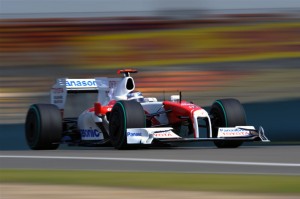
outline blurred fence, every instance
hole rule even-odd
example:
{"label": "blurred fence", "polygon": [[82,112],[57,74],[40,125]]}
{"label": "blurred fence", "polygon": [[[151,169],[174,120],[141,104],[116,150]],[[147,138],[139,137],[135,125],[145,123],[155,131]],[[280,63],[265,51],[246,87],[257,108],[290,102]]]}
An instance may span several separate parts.
{"label": "blurred fence", "polygon": [[[248,123],[257,127],[262,125],[265,131],[266,135],[271,141],[271,143],[259,143],[262,144],[299,144],[300,140],[300,126],[296,124],[298,124],[298,114],[295,110],[299,111],[300,103],[300,100],[291,100],[281,101],[262,103],[261,102],[255,103],[244,104],[244,107],[247,114]],[[27,145],[24,130],[24,125],[22,124],[13,125],[5,124],[0,124],[0,150],[27,150],[29,149]],[[200,142],[198,143],[193,143],[183,144],[183,146],[201,146],[214,145],[210,142]],[[61,144],[60,148],[62,149],[66,148],[71,149],[75,148],[67,147]],[[289,116],[289,118],[287,119],[279,116],[280,114]],[[254,145],[254,143],[249,143],[249,145]],[[245,142],[244,145],[248,145]],[[78,149],[76,146],[75,149]]]}
{"label": "blurred fence", "polygon": [[[23,123],[29,103],[48,102],[48,92],[57,77],[80,77],[115,76],[115,68],[137,67],[143,73],[135,75],[138,90],[161,97],[164,91],[183,91],[186,98],[202,105],[208,105],[214,98],[229,97],[236,97],[245,102],[276,99],[300,97],[300,83],[300,68],[299,64],[300,50],[300,23],[298,18],[288,18],[283,15],[269,14],[235,15],[214,19],[203,19],[169,20],[157,17],[119,18],[19,19],[0,19],[0,123]],[[271,61],[256,61],[270,59],[274,61]]]}
{"label": "blurred fence", "polygon": [[191,20],[165,21],[157,19],[139,19],[117,21],[99,18],[97,19],[76,19],[62,20],[41,19],[21,21],[17,20],[2,20],[1,25],[0,49],[1,57],[1,66],[67,66],[85,68],[104,68],[119,67],[120,65],[137,67],[144,66],[155,66],[196,63],[252,60],[272,58],[300,57],[300,21],[287,21],[281,22],[277,20],[273,22],[259,22],[257,17],[254,21],[223,20],[218,21],[210,20]]}

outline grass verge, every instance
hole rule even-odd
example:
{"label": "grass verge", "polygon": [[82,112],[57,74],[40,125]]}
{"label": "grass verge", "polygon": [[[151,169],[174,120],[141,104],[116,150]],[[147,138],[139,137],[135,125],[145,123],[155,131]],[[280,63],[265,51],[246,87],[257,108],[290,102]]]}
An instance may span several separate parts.
{"label": "grass verge", "polygon": [[48,170],[10,170],[2,169],[0,172],[0,183],[20,183],[43,184],[79,185],[118,187],[127,187],[136,188],[157,189],[178,190],[201,191],[237,192],[246,193],[265,193],[288,194],[300,194],[299,183],[300,185],[300,176],[267,175],[252,175],[202,174],[180,173],[153,173],[131,172],[114,172],[92,171],[70,171]]}

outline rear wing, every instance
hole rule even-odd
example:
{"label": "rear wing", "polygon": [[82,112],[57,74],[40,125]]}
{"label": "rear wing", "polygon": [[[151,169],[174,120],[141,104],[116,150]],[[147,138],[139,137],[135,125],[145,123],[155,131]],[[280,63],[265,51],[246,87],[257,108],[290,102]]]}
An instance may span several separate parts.
{"label": "rear wing", "polygon": [[58,78],[57,83],[65,85],[67,91],[79,91],[77,92],[84,91],[98,91],[99,86],[97,85],[96,80],[97,79],[59,79]]}
{"label": "rear wing", "polygon": [[[111,100],[119,100],[127,98],[128,93],[134,90],[135,84],[132,77],[114,78],[100,77],[99,78],[87,79],[77,79],[61,78],[57,79],[50,92],[50,98],[51,104],[55,104],[59,109],[64,109],[67,99],[68,93],[97,93],[97,99],[94,100],[101,103],[102,105],[106,105]],[[83,100],[79,103],[85,103]]]}
{"label": "rear wing", "polygon": [[77,93],[84,92],[89,92],[102,90],[104,89],[105,90],[109,88],[109,83],[108,79],[115,79],[115,81],[119,81],[121,79],[119,78],[109,78],[101,77],[103,78],[85,79],[75,79],[61,78],[56,80],[56,84],[53,85],[52,89],[59,88],[63,88],[68,92],[79,92]]}

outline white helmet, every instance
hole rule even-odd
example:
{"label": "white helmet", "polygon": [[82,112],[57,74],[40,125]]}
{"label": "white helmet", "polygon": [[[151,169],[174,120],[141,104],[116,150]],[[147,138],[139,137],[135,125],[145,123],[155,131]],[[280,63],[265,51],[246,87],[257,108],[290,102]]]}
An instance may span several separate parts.
{"label": "white helmet", "polygon": [[136,100],[138,102],[145,102],[144,98],[141,92],[137,91],[131,91],[131,92],[127,94],[127,99],[130,100]]}

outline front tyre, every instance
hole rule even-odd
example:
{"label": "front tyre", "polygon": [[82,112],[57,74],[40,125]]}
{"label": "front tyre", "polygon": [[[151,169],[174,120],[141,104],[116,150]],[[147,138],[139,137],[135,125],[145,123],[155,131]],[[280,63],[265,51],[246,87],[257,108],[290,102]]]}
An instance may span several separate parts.
{"label": "front tyre", "polygon": [[[213,137],[217,137],[219,127],[228,127],[243,126],[247,125],[245,112],[243,107],[239,101],[235,99],[219,99],[221,100],[216,100],[213,104],[210,111],[210,115],[212,115],[212,133]],[[242,145],[243,141],[214,141],[214,144],[219,148],[234,148],[238,147]]]}
{"label": "front tyre", "polygon": [[27,113],[25,125],[25,134],[27,143],[30,148],[34,150],[54,150],[58,148],[61,137],[62,131],[62,118],[60,110],[56,106],[52,104],[35,104],[31,105]]}
{"label": "front tyre", "polygon": [[114,106],[110,114],[109,125],[109,132],[111,141],[114,148],[119,149],[124,149],[128,148],[127,141],[127,129],[130,128],[145,128],[146,126],[146,122],[145,113],[141,104],[137,102],[132,100],[133,101],[118,101]]}

